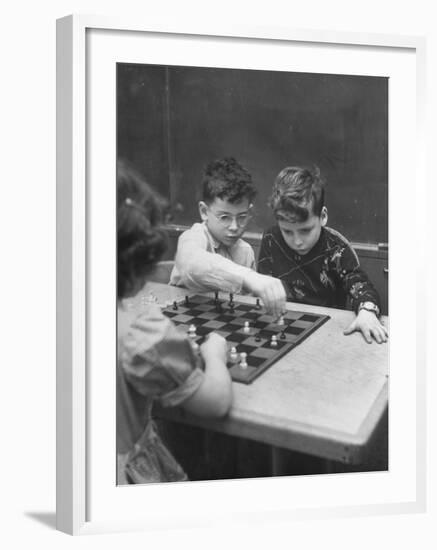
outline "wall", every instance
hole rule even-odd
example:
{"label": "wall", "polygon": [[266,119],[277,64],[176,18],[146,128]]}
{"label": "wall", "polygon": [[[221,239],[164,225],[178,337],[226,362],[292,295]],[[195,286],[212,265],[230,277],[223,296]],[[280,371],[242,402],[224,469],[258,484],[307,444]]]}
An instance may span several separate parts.
{"label": "wall", "polygon": [[118,138],[119,154],[132,160],[149,180],[176,204],[180,203],[184,210],[175,216],[175,223],[190,224],[198,216],[196,203],[203,167],[211,160],[225,156],[235,156],[252,174],[258,190],[256,216],[249,230],[260,231],[273,221],[266,205],[275,176],[283,166],[317,164],[328,183],[327,202],[331,225],[352,240],[367,243],[388,242],[388,168],[387,164],[388,78],[227,69],[122,64],[118,66]]}

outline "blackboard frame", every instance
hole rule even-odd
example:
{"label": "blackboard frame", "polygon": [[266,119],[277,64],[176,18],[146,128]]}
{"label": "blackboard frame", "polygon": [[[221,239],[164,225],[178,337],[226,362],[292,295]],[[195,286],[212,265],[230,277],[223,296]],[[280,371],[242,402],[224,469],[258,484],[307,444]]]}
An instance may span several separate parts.
{"label": "blackboard frame", "polygon": [[[59,310],[57,340],[57,528],[68,533],[79,534],[118,530],[146,529],[169,524],[168,510],[162,510],[152,522],[148,516],[130,521],[109,519],[91,520],[87,514],[87,395],[87,335],[85,322],[89,305],[87,293],[87,238],[86,103],[86,35],[89,30],[126,31],[172,34],[184,34],[222,36],[237,40],[243,39],[317,41],[323,44],[335,43],[407,49],[413,51],[417,61],[416,83],[418,87],[418,101],[416,106],[418,122],[416,144],[418,151],[418,174],[416,192],[424,191],[424,160],[423,156],[425,45],[424,38],[395,36],[263,28],[233,27],[225,30],[218,28],[192,25],[182,28],[175,22],[156,24],[145,21],[96,17],[71,16],[60,20],[57,26],[58,158],[57,180],[58,188],[58,224],[57,228],[58,276],[57,298]],[[329,511],[311,510],[286,510],[286,516],[275,510],[274,517],[278,519],[328,517],[351,515],[416,512],[423,511],[426,503],[425,432],[425,357],[421,353],[417,358],[417,384],[411,391],[417,402],[417,455],[418,459],[415,497],[408,501],[398,500],[386,504],[357,506],[354,511],[348,506]],[[262,509],[261,504],[248,516],[253,522]],[[416,327],[422,347],[425,343],[420,330]],[[423,257],[417,260],[424,268]],[[422,293],[418,289],[418,298],[424,297]]]}

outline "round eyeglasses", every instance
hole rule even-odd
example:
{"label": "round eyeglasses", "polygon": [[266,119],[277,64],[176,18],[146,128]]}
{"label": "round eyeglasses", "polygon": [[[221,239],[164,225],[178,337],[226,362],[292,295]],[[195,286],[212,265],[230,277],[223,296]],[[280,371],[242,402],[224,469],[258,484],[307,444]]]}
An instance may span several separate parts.
{"label": "round eyeglasses", "polygon": [[238,227],[245,227],[252,217],[251,213],[249,212],[242,213],[235,216],[228,214],[223,214],[217,215],[213,210],[209,209],[213,215],[221,224],[227,228],[231,227],[234,220]]}

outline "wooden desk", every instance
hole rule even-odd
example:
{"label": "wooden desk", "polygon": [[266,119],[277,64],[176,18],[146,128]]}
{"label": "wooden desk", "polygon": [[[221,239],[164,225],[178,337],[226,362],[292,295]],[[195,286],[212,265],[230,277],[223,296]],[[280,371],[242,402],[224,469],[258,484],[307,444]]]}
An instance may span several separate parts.
{"label": "wooden desk", "polygon": [[[167,419],[258,441],[272,445],[350,464],[357,464],[363,461],[373,433],[387,406],[388,400],[388,344],[367,344],[359,333],[344,336],[343,331],[354,317],[354,312],[297,304],[288,304],[289,309],[328,314],[332,318],[303,342],[271,367],[250,385],[233,383],[234,400],[230,413],[225,419],[215,420],[200,418],[188,414],[181,409],[161,409],[159,414]],[[148,283],[144,289],[146,293],[153,292],[161,302],[178,299],[194,293],[178,288],[156,283]],[[253,297],[238,297],[240,301],[255,302]]]}

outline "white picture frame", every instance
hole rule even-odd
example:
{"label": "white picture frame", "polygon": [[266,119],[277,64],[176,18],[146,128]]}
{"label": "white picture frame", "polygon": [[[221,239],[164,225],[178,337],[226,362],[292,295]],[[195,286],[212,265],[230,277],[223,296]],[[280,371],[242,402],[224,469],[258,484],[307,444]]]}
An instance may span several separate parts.
{"label": "white picture frame", "polygon": [[[57,391],[57,529],[72,534],[179,526],[201,526],[220,521],[254,521],[262,518],[273,519],[333,517],[342,515],[386,514],[424,511],[426,499],[425,431],[425,350],[423,318],[424,288],[415,282],[416,300],[408,305],[415,321],[415,340],[407,344],[409,359],[414,358],[414,385],[409,378],[403,381],[411,392],[413,417],[405,432],[414,445],[408,466],[410,483],[403,494],[387,493],[386,501],[373,502],[371,495],[361,503],[359,498],[352,503],[330,503],[329,498],[310,506],[303,499],[301,505],[278,503],[272,507],[271,495],[280,490],[277,483],[288,483],[286,479],[220,483],[154,487],[142,487],[155,500],[153,515],[146,507],[131,517],[119,517],[110,512],[101,514],[95,519],[89,512],[89,486],[92,481],[89,451],[90,442],[89,415],[92,393],[89,386],[91,349],[94,345],[89,332],[88,318],[91,310],[89,240],[95,199],[89,186],[92,169],[88,147],[87,119],[90,105],[87,84],[93,65],[88,62],[90,31],[106,32],[108,40],[115,40],[115,35],[135,32],[136,37],[148,34],[170,44],[175,37],[192,37],[199,40],[219,39],[230,43],[235,40],[248,46],[262,42],[271,46],[287,44],[314,44],[321,48],[330,47],[389,50],[414,56],[416,102],[407,104],[413,119],[416,156],[414,166],[415,194],[426,193],[424,159],[424,108],[425,40],[420,37],[328,32],[280,28],[244,27],[217,28],[193,25],[184,28],[168,23],[159,24],[127,19],[74,15],[58,20],[57,25]],[[250,506],[239,516],[225,510],[209,519],[201,514],[200,505],[211,492],[220,505],[233,490],[251,494],[261,488],[266,500]],[[176,510],[165,509],[161,502],[164,493],[164,499],[178,500],[188,493],[196,514],[178,516]],[[404,340],[402,330],[395,325],[400,306],[395,290],[390,290],[393,339]],[[423,244],[417,251],[417,275],[425,269]],[[342,481],[331,477],[323,491],[331,491]],[[393,397],[393,414],[397,414],[397,391],[395,381],[392,385]],[[395,272],[398,264],[395,249],[390,259],[390,271]],[[398,231],[398,222],[393,214],[389,231]],[[417,217],[413,232],[421,231],[421,222]],[[294,481],[295,486],[313,482],[307,479]],[[394,437],[400,437],[394,422]],[[218,49],[213,40],[210,47]]]}

